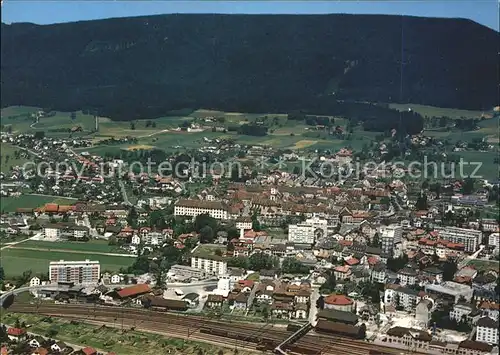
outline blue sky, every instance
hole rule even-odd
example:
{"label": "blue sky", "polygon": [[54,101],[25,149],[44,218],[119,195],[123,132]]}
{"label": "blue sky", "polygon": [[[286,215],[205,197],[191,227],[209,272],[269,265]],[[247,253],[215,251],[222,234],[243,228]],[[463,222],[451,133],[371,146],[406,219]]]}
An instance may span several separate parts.
{"label": "blue sky", "polygon": [[329,1],[196,1],[158,1],[138,0],[134,1],[120,0],[106,0],[102,1],[78,0],[53,1],[49,0],[38,1],[20,0],[3,0],[2,17],[2,22],[10,23],[15,22],[31,22],[41,24],[45,24],[117,17],[175,13],[223,13],[274,14],[282,13],[293,14],[355,13],[362,14],[398,14],[435,17],[451,17],[468,18],[494,29],[499,30],[499,9],[498,0],[407,0],[353,1],[349,0]]}

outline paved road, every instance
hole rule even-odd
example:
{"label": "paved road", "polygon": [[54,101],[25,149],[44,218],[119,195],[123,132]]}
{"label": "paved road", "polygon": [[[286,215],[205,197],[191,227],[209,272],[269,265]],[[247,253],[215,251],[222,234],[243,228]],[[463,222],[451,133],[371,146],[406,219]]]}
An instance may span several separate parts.
{"label": "paved road", "polygon": [[472,260],[476,259],[481,252],[485,247],[484,245],[481,245],[479,249],[476,252],[469,256],[466,256],[462,261],[461,260],[457,266],[458,271],[459,270],[464,267]]}
{"label": "paved road", "polygon": [[0,250],[3,250],[11,247],[25,242],[31,240],[35,240],[33,239],[39,238],[39,237],[41,233],[39,233],[31,237],[17,242],[13,242],[6,245],[0,248]]}
{"label": "paved road", "polygon": [[133,206],[133,204],[129,201],[126,190],[125,186],[123,182],[124,181],[118,180],[118,182],[120,186],[121,191],[124,202],[126,205]]}
{"label": "paved road", "polygon": [[24,150],[33,155],[34,155],[39,158],[43,158],[42,155],[30,149],[18,146],[16,147],[22,150]]}
{"label": "paved road", "polygon": [[312,289],[310,304],[309,318],[309,322],[314,326],[316,325],[317,321],[316,317],[317,317],[318,310],[316,304],[316,303],[320,296],[319,289],[320,288],[314,287]]}

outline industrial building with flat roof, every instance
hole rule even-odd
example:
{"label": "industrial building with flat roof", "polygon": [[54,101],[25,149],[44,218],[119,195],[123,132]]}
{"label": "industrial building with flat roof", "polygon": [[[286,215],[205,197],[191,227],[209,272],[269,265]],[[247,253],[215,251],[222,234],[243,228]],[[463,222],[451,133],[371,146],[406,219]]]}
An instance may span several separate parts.
{"label": "industrial building with flat roof", "polygon": [[425,286],[425,292],[431,294],[436,294],[441,296],[445,298],[454,298],[454,302],[458,303],[460,297],[462,296],[468,301],[472,300],[473,294],[473,289],[469,286],[454,282],[448,281],[440,284],[429,284]]}

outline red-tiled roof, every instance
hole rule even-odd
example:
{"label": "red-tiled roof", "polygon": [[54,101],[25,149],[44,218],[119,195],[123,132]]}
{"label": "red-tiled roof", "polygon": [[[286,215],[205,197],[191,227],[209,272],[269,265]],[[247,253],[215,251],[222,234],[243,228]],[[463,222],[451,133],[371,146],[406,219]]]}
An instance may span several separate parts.
{"label": "red-tiled roof", "polygon": [[131,286],[123,289],[117,292],[119,297],[122,298],[136,296],[151,292],[151,287],[147,284],[136,284],[138,285]]}
{"label": "red-tiled roof", "polygon": [[58,212],[59,206],[58,204],[48,203],[45,206],[45,212]]}
{"label": "red-tiled roof", "polygon": [[341,273],[345,273],[349,272],[350,269],[349,266],[336,266],[334,270]]}
{"label": "red-tiled roof", "polygon": [[324,301],[326,304],[337,305],[351,305],[353,304],[353,300],[343,295],[337,295],[333,294],[328,296],[324,299]]}
{"label": "red-tiled roof", "polygon": [[94,349],[90,347],[86,347],[82,349],[82,352],[87,355],[92,355],[97,354],[97,351]]}
{"label": "red-tiled roof", "polygon": [[351,265],[355,265],[359,263],[359,260],[353,257],[352,257],[347,260],[346,261],[347,264],[353,266]]}
{"label": "red-tiled roof", "polygon": [[26,333],[26,330],[19,328],[9,328],[7,332],[9,334],[7,335],[16,336],[20,336]]}
{"label": "red-tiled roof", "polygon": [[50,352],[48,350],[42,347],[38,347],[40,348],[35,349],[32,354],[41,355],[46,355]]}

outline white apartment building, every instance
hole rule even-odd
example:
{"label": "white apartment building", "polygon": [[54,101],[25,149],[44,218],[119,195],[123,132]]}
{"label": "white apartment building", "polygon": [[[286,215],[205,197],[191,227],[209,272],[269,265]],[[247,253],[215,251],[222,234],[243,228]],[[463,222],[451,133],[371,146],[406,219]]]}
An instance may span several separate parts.
{"label": "white apartment building", "polygon": [[250,217],[241,217],[237,219],[235,225],[236,229],[241,230],[248,230],[252,229],[253,223],[252,225],[252,221]]}
{"label": "white apartment building", "polygon": [[45,227],[43,231],[44,233],[44,238],[47,239],[59,239],[61,236],[61,230],[59,226],[55,226],[49,225]]}
{"label": "white apartment building", "polygon": [[196,200],[188,200],[184,199],[177,202],[174,207],[174,216],[188,216],[195,217],[201,214],[207,214],[216,219],[220,220],[224,220],[228,219],[228,210],[226,206],[221,202],[214,201]]}
{"label": "white apartment building", "polygon": [[194,268],[204,270],[207,274],[212,275],[217,275],[219,276],[227,274],[227,263],[224,258],[216,255],[193,255],[191,258],[191,267]]}
{"label": "white apartment building", "polygon": [[315,230],[314,226],[305,224],[298,224],[294,225],[289,225],[288,234],[288,239],[290,242],[304,244],[314,244],[315,236],[314,232]]}
{"label": "white apartment building", "polygon": [[397,306],[403,307],[407,311],[414,311],[418,302],[422,299],[419,295],[418,291],[397,285],[394,287],[386,287],[384,294],[384,301],[385,305],[391,304]]}
{"label": "white apartment building", "polygon": [[497,345],[499,340],[498,332],[499,333],[498,326],[499,328],[499,322],[492,319],[488,317],[483,317],[478,320],[476,330],[476,341]]}
{"label": "white apartment building", "polygon": [[88,237],[89,235],[89,230],[87,227],[83,226],[77,226],[73,227],[73,235],[75,239],[83,239]]}
{"label": "white apartment building", "polygon": [[474,314],[478,313],[477,314],[477,318],[479,318],[479,312],[477,312],[475,308],[472,304],[468,304],[458,303],[453,306],[453,310],[452,308],[449,313],[449,318],[456,321],[456,322],[460,322],[464,320],[471,323],[474,323]]}
{"label": "white apartment building", "polygon": [[417,281],[417,272],[414,270],[407,267],[404,268],[398,271],[397,276],[400,281],[401,286],[411,285],[415,285]]}
{"label": "white apartment building", "polygon": [[145,234],[142,240],[145,244],[150,245],[160,245],[164,243],[166,239],[165,235],[163,233],[157,232],[150,232],[146,234]]}
{"label": "white apartment building", "polygon": [[291,242],[301,244],[314,244],[317,238],[328,235],[327,234],[328,223],[327,220],[316,218],[307,219],[304,223],[293,225],[289,225],[288,240]]}
{"label": "white apartment building", "polygon": [[51,261],[49,265],[49,279],[51,283],[64,282],[73,282],[76,284],[96,284],[100,278],[100,265],[99,261],[92,261],[88,260],[80,261],[67,261],[62,260],[58,261]]}
{"label": "white apartment building", "polygon": [[488,244],[489,246],[493,246],[495,249],[499,249],[500,247],[500,233],[493,233],[489,236],[488,240]]}
{"label": "white apartment building", "polygon": [[386,268],[385,264],[381,263],[375,264],[371,272],[371,281],[374,282],[384,284],[386,283],[386,279],[387,277],[386,272]]}
{"label": "white apartment building", "polygon": [[403,229],[400,225],[392,224],[392,225],[381,227],[380,232],[380,237],[382,253],[383,254],[392,256],[394,252],[394,246],[402,241],[402,237]]}
{"label": "white apartment building", "polygon": [[481,242],[482,236],[482,232],[478,230],[453,227],[439,227],[435,229],[439,233],[439,238],[455,243],[459,243],[465,245],[465,252],[475,252],[478,248]]}
{"label": "white apartment building", "polygon": [[494,219],[482,219],[481,223],[482,225],[483,231],[490,232],[497,232],[498,234],[499,228],[499,223]]}

